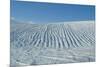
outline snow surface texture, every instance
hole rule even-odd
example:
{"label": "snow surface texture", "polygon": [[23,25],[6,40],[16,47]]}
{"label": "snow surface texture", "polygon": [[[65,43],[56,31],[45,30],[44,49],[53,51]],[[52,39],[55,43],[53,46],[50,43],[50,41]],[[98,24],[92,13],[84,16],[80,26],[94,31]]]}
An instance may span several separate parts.
{"label": "snow surface texture", "polygon": [[51,64],[57,64],[68,63],[85,62],[94,62],[95,60],[95,25],[94,21],[81,21],[77,22],[61,23],[43,24],[37,24],[19,23],[11,23],[11,40],[10,38],[11,46],[11,66],[26,65],[34,65]]}

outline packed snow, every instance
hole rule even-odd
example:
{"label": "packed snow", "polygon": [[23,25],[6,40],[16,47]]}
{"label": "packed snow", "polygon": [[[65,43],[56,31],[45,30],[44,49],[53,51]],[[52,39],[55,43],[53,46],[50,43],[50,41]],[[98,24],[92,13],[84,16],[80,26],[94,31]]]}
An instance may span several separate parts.
{"label": "packed snow", "polygon": [[11,35],[10,39],[11,47],[11,66],[24,65],[33,65],[56,64],[68,63],[85,62],[94,62],[95,60],[95,25],[94,21],[79,21],[75,22],[71,22],[57,23],[41,24],[37,24],[19,23],[11,23],[11,30],[10,35]]}

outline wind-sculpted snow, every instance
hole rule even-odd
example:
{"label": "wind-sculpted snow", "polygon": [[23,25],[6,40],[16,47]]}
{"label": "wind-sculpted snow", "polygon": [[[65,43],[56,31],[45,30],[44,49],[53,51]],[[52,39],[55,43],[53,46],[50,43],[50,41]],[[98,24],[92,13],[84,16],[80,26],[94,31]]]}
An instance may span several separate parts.
{"label": "wind-sculpted snow", "polygon": [[11,56],[11,65],[32,65],[47,64],[51,64],[66,63],[83,62],[88,62],[95,61],[95,25],[94,21],[88,21],[84,22],[81,21],[79,22],[60,23],[44,24],[37,24],[19,23],[11,23]]}

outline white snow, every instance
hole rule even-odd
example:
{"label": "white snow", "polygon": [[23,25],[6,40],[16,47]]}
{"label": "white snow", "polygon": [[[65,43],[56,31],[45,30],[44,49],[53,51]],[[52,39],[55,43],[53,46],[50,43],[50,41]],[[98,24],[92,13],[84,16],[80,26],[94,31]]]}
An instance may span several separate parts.
{"label": "white snow", "polygon": [[91,62],[95,61],[95,25],[94,21],[79,21],[75,22],[64,23],[42,24],[37,24],[19,23],[11,23],[11,40],[10,38],[11,46],[11,65],[32,65],[49,64],[68,63],[85,62]]}

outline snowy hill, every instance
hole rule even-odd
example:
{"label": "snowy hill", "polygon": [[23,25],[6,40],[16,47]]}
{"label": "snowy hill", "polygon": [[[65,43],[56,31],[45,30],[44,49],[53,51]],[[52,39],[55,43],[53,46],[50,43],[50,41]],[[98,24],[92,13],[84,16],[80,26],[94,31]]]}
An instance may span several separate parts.
{"label": "snowy hill", "polygon": [[19,23],[11,23],[11,65],[30,65],[47,64],[51,64],[66,63],[83,62],[90,62],[95,61],[95,25],[94,21],[81,21],[77,22],[62,23],[46,24],[37,24]]}

